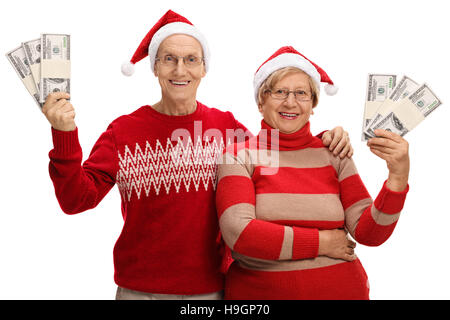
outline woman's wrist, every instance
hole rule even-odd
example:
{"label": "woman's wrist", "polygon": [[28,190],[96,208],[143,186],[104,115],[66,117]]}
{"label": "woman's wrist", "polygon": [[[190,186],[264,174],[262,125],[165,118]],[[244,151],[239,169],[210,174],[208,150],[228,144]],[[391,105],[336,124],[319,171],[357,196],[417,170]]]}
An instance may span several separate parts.
{"label": "woman's wrist", "polygon": [[399,175],[391,173],[390,172],[386,183],[386,187],[392,191],[399,192],[405,190],[408,184],[408,175]]}
{"label": "woman's wrist", "polygon": [[319,231],[319,242],[318,255],[326,255],[327,251],[327,246],[328,240],[327,233],[320,230]]}

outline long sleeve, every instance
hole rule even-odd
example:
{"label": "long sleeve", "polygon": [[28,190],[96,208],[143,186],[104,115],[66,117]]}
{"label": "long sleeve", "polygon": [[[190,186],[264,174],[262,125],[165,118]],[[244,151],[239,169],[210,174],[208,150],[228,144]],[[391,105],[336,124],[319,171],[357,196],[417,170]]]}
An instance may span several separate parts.
{"label": "long sleeve", "polygon": [[227,151],[218,169],[218,184],[216,194],[216,203],[219,220],[219,225],[225,242],[232,250],[250,257],[271,260],[303,259],[316,257],[318,253],[319,238],[318,229],[312,228],[291,227],[257,219],[255,209],[255,188],[249,172],[248,166],[239,158]]}
{"label": "long sleeve", "polygon": [[359,175],[354,164],[353,160],[345,158],[341,161],[338,174],[340,189],[340,195],[342,204],[345,211],[345,223],[347,229],[355,240],[362,244],[370,246],[378,246],[385,242],[390,236],[395,228],[405,201],[409,186],[402,192],[395,192],[388,189],[385,181],[375,201],[372,200]]}
{"label": "long sleeve", "polygon": [[117,170],[117,152],[115,146],[111,124],[106,131],[101,135],[95,144],[87,160],[82,165],[82,150],[78,140],[78,127],[73,131],[67,132],[59,131],[52,128],[52,135],[54,147],[49,153],[50,162],[49,165],[49,171],[51,179],[54,185],[56,197],[63,211],[68,214],[75,214],[95,207],[115,184],[115,178]]}

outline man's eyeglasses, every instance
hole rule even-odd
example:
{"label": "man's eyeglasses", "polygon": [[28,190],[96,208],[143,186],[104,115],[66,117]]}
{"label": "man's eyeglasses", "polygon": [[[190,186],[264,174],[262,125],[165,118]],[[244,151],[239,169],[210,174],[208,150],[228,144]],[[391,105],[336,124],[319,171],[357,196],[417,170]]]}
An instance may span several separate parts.
{"label": "man's eyeglasses", "polygon": [[190,55],[183,57],[171,55],[166,55],[163,57],[156,57],[155,61],[160,61],[163,65],[167,66],[174,67],[178,65],[179,59],[182,59],[186,67],[190,68],[199,66],[204,60],[204,58],[203,57],[199,57],[192,55]]}
{"label": "man's eyeglasses", "polygon": [[297,101],[303,102],[310,101],[312,98],[312,94],[303,90],[298,90],[290,91],[286,89],[275,89],[271,90],[267,90],[270,94],[272,98],[279,100],[283,100],[287,99],[290,93],[293,93]]}

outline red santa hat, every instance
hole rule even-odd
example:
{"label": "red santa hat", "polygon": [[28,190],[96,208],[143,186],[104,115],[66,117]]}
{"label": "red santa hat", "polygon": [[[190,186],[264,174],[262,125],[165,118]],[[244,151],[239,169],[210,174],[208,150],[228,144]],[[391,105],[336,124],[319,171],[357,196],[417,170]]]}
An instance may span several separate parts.
{"label": "red santa hat", "polygon": [[160,19],[147,34],[140,44],[130,61],[122,64],[122,73],[127,76],[131,76],[134,72],[134,65],[145,57],[149,56],[151,65],[152,72],[154,72],[154,67],[156,55],[160,45],[168,36],[175,34],[183,34],[191,36],[198,40],[202,46],[205,65],[205,70],[208,71],[210,58],[210,54],[205,37],[198,31],[188,19],[170,10],[160,18]]}
{"label": "red santa hat", "polygon": [[329,95],[333,95],[337,93],[338,89],[323,69],[290,46],[285,46],[276,51],[274,54],[259,67],[254,76],[254,92],[256,101],[258,104],[258,91],[263,82],[274,72],[285,67],[295,67],[300,69],[310,76],[316,84],[318,89],[320,90],[320,83],[322,82],[326,83],[325,88],[325,92]]}

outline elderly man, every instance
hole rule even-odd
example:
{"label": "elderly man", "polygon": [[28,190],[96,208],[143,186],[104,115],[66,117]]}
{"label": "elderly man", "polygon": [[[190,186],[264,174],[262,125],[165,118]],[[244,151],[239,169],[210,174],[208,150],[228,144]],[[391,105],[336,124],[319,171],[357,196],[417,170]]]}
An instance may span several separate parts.
{"label": "elderly man", "polygon": [[[231,113],[207,107],[196,100],[197,89],[209,66],[209,52],[204,38],[188,20],[169,10],[150,31],[139,46],[130,63],[121,68],[124,73],[131,74],[134,64],[148,55],[154,72],[161,86],[162,99],[157,103],[140,107],[132,113],[118,118],[111,123],[95,144],[87,160],[82,164],[82,152],[78,139],[78,129],[74,121],[75,113],[67,93],[56,93],[49,95],[42,110],[51,125],[54,147],[49,154],[50,159],[49,170],[57,198],[63,211],[68,214],[75,214],[95,207],[116,183],[120,191],[124,224],[123,229],[114,247],[115,282],[118,286],[116,299],[220,299],[223,288],[223,274],[221,270],[222,253],[215,204],[216,161],[225,146],[227,134],[248,131]],[[323,134],[323,139],[338,152],[351,155],[352,150],[345,132],[340,127]]]}

